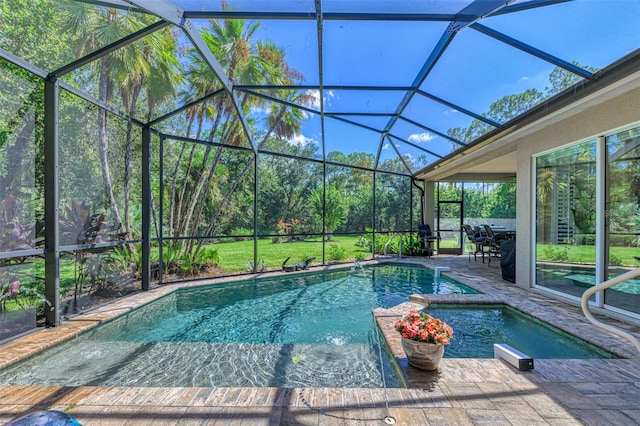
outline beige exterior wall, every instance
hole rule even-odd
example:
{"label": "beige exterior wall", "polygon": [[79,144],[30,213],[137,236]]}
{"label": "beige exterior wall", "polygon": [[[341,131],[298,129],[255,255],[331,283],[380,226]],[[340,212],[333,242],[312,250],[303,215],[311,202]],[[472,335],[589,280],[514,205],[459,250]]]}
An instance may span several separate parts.
{"label": "beige exterior wall", "polygon": [[640,121],[640,88],[636,88],[592,107],[584,108],[575,114],[545,127],[520,139],[515,143],[517,154],[517,210],[516,275],[516,284],[527,289],[533,285],[532,276],[535,263],[532,257],[534,245],[533,226],[535,222],[532,212],[533,193],[535,182],[535,174],[532,169],[532,156],[551,149],[571,143],[593,138]]}

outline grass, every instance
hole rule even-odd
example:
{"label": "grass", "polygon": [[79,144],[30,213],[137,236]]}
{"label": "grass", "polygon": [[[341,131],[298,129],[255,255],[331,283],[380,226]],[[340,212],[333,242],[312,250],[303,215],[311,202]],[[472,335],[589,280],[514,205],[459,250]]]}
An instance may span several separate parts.
{"label": "grass", "polygon": [[[264,263],[267,269],[280,269],[285,259],[290,258],[287,264],[298,262],[315,256],[315,263],[322,263],[322,238],[310,238],[302,241],[273,243],[271,239],[262,239],[257,241],[258,265]],[[253,256],[254,240],[215,244],[215,247],[222,259],[220,267],[230,272],[238,272],[250,270],[248,261],[253,262]],[[353,261],[359,256],[371,259],[371,254],[366,248],[355,246],[360,236],[336,236],[332,241],[326,242],[325,251],[325,259],[332,262],[331,253],[344,253],[344,258],[334,260],[344,262]],[[335,245],[338,249],[331,249]]]}
{"label": "grass", "polygon": [[[595,264],[596,253],[595,246],[558,245],[536,244],[536,261],[545,261],[565,263],[586,264]],[[624,247],[612,246],[610,249],[610,259],[612,264],[624,266],[638,266],[638,263],[633,256],[640,256],[640,248],[636,247]]]}
{"label": "grass", "polygon": [[[290,256],[289,264],[301,261],[311,257],[315,257],[315,263],[320,263],[322,259],[322,243],[320,238],[313,238],[298,242],[274,243],[270,240],[258,240],[258,264],[264,263],[267,269],[280,269],[284,260]],[[580,246],[568,245],[564,246],[537,244],[537,261],[583,264],[595,264],[595,246]],[[239,272],[246,271],[250,268],[247,260],[253,262],[252,255],[246,255],[253,252],[253,240],[217,244],[214,246],[222,258],[221,267],[230,272]],[[365,248],[356,246],[360,236],[336,236],[334,241],[327,242],[325,249],[325,258],[327,262],[337,261],[344,262],[355,261],[358,255],[370,259],[372,254]],[[640,248],[632,247],[610,247],[610,256],[618,262],[612,262],[627,266],[638,266],[634,256],[640,256]],[[440,241],[440,248],[454,248],[459,246],[457,240],[449,239]],[[332,250],[333,245],[344,251],[344,257],[339,259],[332,259],[331,254],[339,250]]]}
{"label": "grass", "polygon": [[[288,265],[315,257],[314,265],[321,263],[323,258],[321,237],[301,241],[273,243],[271,239],[257,240],[258,268],[264,263],[265,269],[276,270],[281,269],[283,262],[289,257]],[[206,247],[207,250],[217,250],[221,258],[220,267],[229,274],[250,271],[249,262],[253,263],[254,240],[220,243]],[[576,264],[595,264],[595,246],[555,245],[537,244],[536,261]],[[359,247],[355,244],[360,240],[360,236],[334,236],[333,240],[326,243],[324,257],[327,263],[341,263],[352,262],[358,259],[371,259],[372,255],[366,247]],[[610,257],[615,265],[637,267],[638,263],[633,256],[640,256],[640,247],[618,247],[610,247]],[[62,292],[73,289],[75,260],[73,256],[64,256],[60,263],[60,284]],[[34,262],[36,276],[44,277],[44,261],[40,259]],[[453,248],[458,246],[457,239],[442,239],[439,247]],[[397,238],[390,246],[390,250],[397,246]],[[7,303],[7,308],[14,308],[11,303]],[[38,288],[45,284],[40,282]],[[43,292],[41,287],[38,291]]]}
{"label": "grass", "polygon": [[[536,261],[580,264],[595,264],[596,251],[594,245],[565,245],[536,244]],[[610,246],[610,259],[612,266],[638,266],[638,262],[634,257],[640,257],[640,247],[632,247]],[[458,247],[457,239],[443,239],[440,243],[440,247],[445,248],[454,248]]]}

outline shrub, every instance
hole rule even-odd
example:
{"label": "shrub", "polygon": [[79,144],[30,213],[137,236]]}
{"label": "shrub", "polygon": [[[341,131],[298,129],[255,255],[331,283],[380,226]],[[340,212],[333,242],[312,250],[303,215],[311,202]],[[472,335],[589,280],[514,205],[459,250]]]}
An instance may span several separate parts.
{"label": "shrub", "polygon": [[371,249],[371,237],[368,235],[361,235],[358,240],[355,244],[356,247],[366,248]]}
{"label": "shrub", "polygon": [[328,257],[330,261],[344,261],[346,258],[346,248],[341,247],[336,244],[331,244],[328,250]]}
{"label": "shrub", "polygon": [[367,256],[367,253],[359,251],[357,252],[355,252],[354,255],[355,260],[360,261],[366,260]]}
{"label": "shrub", "polygon": [[235,238],[232,238],[236,241],[245,241],[251,239],[253,233],[250,229],[240,227],[233,230],[232,229],[231,235]]}
{"label": "shrub", "polygon": [[561,247],[563,248],[558,247],[557,249],[550,245],[544,248],[544,254],[545,258],[551,261],[565,263],[569,261],[568,247]]}
{"label": "shrub", "polygon": [[[384,249],[384,247],[392,236],[394,235],[392,234],[377,234],[375,240],[375,252],[378,253],[383,253]],[[390,244],[387,248],[388,253],[390,253],[394,252],[394,244]]]}
{"label": "shrub", "polygon": [[614,254],[610,254],[609,257],[609,265],[616,266],[622,266],[624,263],[622,259]]}
{"label": "shrub", "polygon": [[403,248],[403,254],[412,255],[421,255],[421,245],[418,233],[408,234],[403,234],[402,238]]}

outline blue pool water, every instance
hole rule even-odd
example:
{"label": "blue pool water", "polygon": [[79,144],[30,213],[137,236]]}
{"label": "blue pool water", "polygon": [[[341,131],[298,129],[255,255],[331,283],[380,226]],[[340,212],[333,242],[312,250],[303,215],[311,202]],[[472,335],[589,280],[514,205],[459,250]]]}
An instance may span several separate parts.
{"label": "blue pool water", "polygon": [[[0,372],[0,384],[37,384],[71,386],[84,385],[107,386],[245,386],[312,387],[400,387],[371,312],[375,307],[390,307],[405,301],[412,293],[475,293],[471,290],[442,276],[436,283],[430,269],[405,265],[379,265],[365,269],[290,275],[275,279],[248,280],[230,285],[209,286],[179,291],[99,327],[65,344],[57,346],[15,367]],[[441,313],[457,329],[456,334],[462,336],[459,330],[488,323],[465,310]],[[446,356],[479,357],[479,343],[469,343],[461,337],[447,351]],[[483,342],[492,348],[496,337],[479,330],[471,334],[490,339]],[[490,323],[492,328],[508,327],[509,321]],[[468,325],[457,323],[458,318],[468,318]]]}
{"label": "blue pool water", "polygon": [[616,358],[613,355],[560,330],[506,305],[433,305],[428,308],[429,314],[442,319],[454,328],[454,340],[446,348],[445,357],[456,358],[468,358],[472,352],[475,358],[494,358],[493,343],[505,343],[534,358],[541,359],[557,359]]}

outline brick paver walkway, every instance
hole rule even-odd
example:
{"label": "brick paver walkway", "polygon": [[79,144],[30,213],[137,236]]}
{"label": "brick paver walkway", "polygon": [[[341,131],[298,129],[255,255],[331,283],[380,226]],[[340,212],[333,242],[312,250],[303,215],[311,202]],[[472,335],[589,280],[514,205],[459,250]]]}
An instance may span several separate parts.
{"label": "brick paver walkway", "polygon": [[[434,373],[422,372],[408,366],[399,347],[399,335],[389,330],[393,321],[411,306],[422,306],[432,300],[438,301],[462,298],[469,301],[469,296],[416,296],[401,306],[375,312],[381,327],[408,383],[408,389],[345,389],[333,388],[293,389],[271,388],[151,388],[8,386],[0,387],[0,423],[5,423],[23,414],[40,409],[64,410],[85,425],[382,425],[395,421],[396,425],[629,425],[640,424],[640,353],[629,343],[598,329],[586,322],[578,307],[552,300],[540,294],[524,291],[501,279],[497,262],[488,265],[468,260],[466,256],[440,256],[430,259],[408,259],[432,266],[450,266],[448,275],[483,292],[474,299],[505,303],[559,326],[595,344],[609,348],[624,358],[608,360],[535,360],[535,369],[523,373],[498,359],[443,359],[439,371]],[[60,327],[39,331],[0,347],[0,366],[6,366],[29,354],[69,338],[98,323],[163,295],[177,288],[167,286],[131,296],[67,321]],[[640,327],[609,319],[604,320],[640,336]]]}

